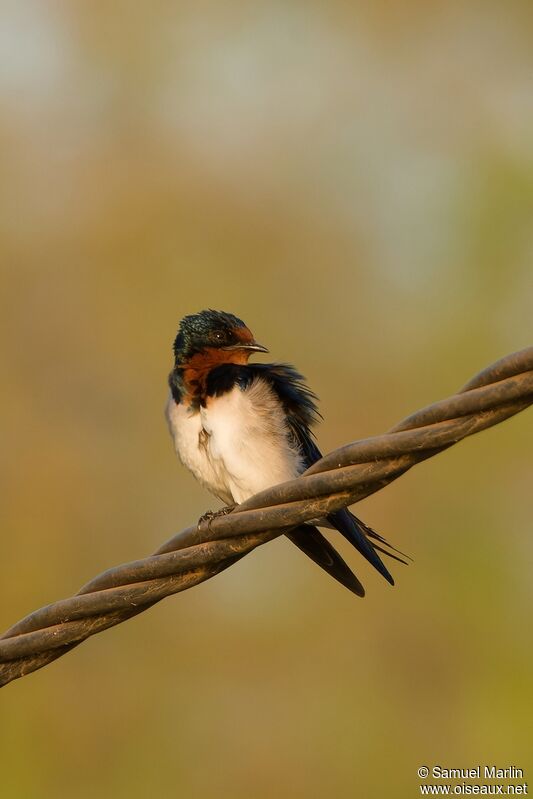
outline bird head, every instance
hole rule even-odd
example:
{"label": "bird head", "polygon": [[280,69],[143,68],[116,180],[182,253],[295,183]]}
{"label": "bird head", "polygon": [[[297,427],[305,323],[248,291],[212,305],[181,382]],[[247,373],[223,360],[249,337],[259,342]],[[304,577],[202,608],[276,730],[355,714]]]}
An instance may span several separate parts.
{"label": "bird head", "polygon": [[245,362],[252,352],[268,352],[267,348],[255,341],[254,336],[242,320],[229,313],[208,309],[195,314],[185,316],[180,323],[178,332],[174,342],[174,353],[177,366],[187,362],[194,356],[203,352],[219,351],[221,356],[227,352],[227,361],[240,361]]}

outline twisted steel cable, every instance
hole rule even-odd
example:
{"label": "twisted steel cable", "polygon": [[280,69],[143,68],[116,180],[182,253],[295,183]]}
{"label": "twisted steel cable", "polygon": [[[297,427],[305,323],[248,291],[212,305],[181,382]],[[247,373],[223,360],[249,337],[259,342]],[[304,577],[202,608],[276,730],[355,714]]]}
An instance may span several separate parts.
{"label": "twisted steel cable", "polygon": [[260,545],[292,529],[306,520],[315,519],[358,501],[386,486],[417,463],[434,455],[468,436],[497,424],[533,404],[533,346],[501,359],[478,374],[456,394],[412,414],[385,434],[348,444],[323,457],[297,479],[275,486],[252,497],[226,516],[215,517],[210,524],[191,527],[174,536],[149,557],[109,569],[84,586],[76,595],[44,607],[25,617],[0,636],[0,686],[36,670],[64,654],[90,636],[136,615],[166,597],[209,579]]}

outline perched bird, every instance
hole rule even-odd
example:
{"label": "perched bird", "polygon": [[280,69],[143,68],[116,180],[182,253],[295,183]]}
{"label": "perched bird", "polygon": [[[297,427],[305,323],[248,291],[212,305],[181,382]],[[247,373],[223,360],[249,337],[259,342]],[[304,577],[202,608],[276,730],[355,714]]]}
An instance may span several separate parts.
{"label": "perched bird", "polygon": [[[169,376],[170,393],[165,413],[178,458],[207,489],[229,506],[240,503],[256,493],[276,484],[295,478],[321,457],[310,427],[319,419],[315,395],[306,385],[302,376],[291,366],[279,363],[267,364],[247,363],[253,352],[269,352],[265,347],[257,343],[248,327],[234,315],[221,311],[206,310],[182,318],[174,344],[175,365]],[[312,523],[305,523],[287,534],[296,545],[337,580],[361,597],[365,594],[363,586],[331,544]],[[321,526],[334,527],[393,585],[393,579],[377,552],[402,560],[385,548],[394,549],[385,540],[346,509],[341,509],[316,522]]]}

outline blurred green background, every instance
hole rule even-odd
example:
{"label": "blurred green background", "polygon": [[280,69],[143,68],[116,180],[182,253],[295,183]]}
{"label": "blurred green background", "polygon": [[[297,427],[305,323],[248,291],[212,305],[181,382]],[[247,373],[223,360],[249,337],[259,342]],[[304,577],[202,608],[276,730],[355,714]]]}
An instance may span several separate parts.
{"label": "blurred green background", "polygon": [[[2,543],[0,626],[4,629],[28,611],[70,594],[100,570],[146,554],[216,504],[176,462],[163,417],[173,338],[181,315],[207,307],[226,309],[243,318],[276,358],[297,364],[321,398],[323,450],[385,430],[410,412],[459,388],[474,373],[504,354],[531,344],[533,284],[533,8],[526,2],[292,3],[148,3],[7,2],[0,11],[0,234],[2,281],[0,300]],[[283,540],[272,542],[213,580],[158,606],[132,622],[92,639],[59,661],[1,691],[0,766],[5,799],[174,796],[192,798],[417,797],[419,765],[460,768],[485,763],[531,769],[532,635],[531,451],[533,416],[531,411],[441,454],[358,506],[357,513],[416,559],[410,568],[396,566],[394,590],[336,538],[368,589],[363,602],[342,589]]]}

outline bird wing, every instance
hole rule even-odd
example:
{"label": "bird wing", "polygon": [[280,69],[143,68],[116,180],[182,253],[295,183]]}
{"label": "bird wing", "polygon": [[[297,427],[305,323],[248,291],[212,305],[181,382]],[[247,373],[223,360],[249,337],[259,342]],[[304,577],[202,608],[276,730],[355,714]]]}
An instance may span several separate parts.
{"label": "bird wing", "polygon": [[[286,364],[255,364],[248,367],[255,370],[271,383],[283,406],[290,434],[299,447],[306,469],[322,457],[321,453],[316,443],[311,427],[321,418],[316,405],[317,397],[306,385],[303,377],[292,367]],[[388,551],[385,546],[397,552],[387,541],[348,510],[344,508],[327,515],[326,519],[328,523],[339,531],[376,569],[389,583],[394,584],[393,578],[378,554],[377,550],[395,559],[405,563],[403,559]],[[378,544],[369,539],[374,539]]]}
{"label": "bird wing", "polygon": [[[300,473],[322,457],[311,428],[321,418],[316,405],[317,397],[306,385],[303,377],[289,364],[276,364],[223,365],[212,370],[207,383],[207,396],[220,397],[239,388],[244,392],[252,386],[267,383],[282,407],[291,450],[300,453]],[[299,548],[333,577],[358,595],[364,595],[364,590],[360,582],[328,540],[313,525],[307,524],[294,529],[288,536]],[[374,544],[371,539],[390,547],[385,540],[359,520],[346,508],[326,515],[324,524],[335,528],[393,585],[393,578],[378,555],[377,550],[394,558],[399,559],[379,544]],[[276,480],[265,474],[268,460],[261,457],[254,443],[249,466],[240,470],[247,481],[246,491],[250,494],[295,475],[280,476]],[[233,474],[233,495],[239,503],[242,499],[235,495],[238,484],[234,430],[224,449],[225,464]],[[249,435],[240,437],[247,446],[252,443]],[[258,484],[261,479],[266,479],[265,487]],[[242,417],[243,408],[239,408],[238,418]],[[249,481],[255,474],[255,482],[253,486]],[[276,449],[284,443],[277,442]]]}

